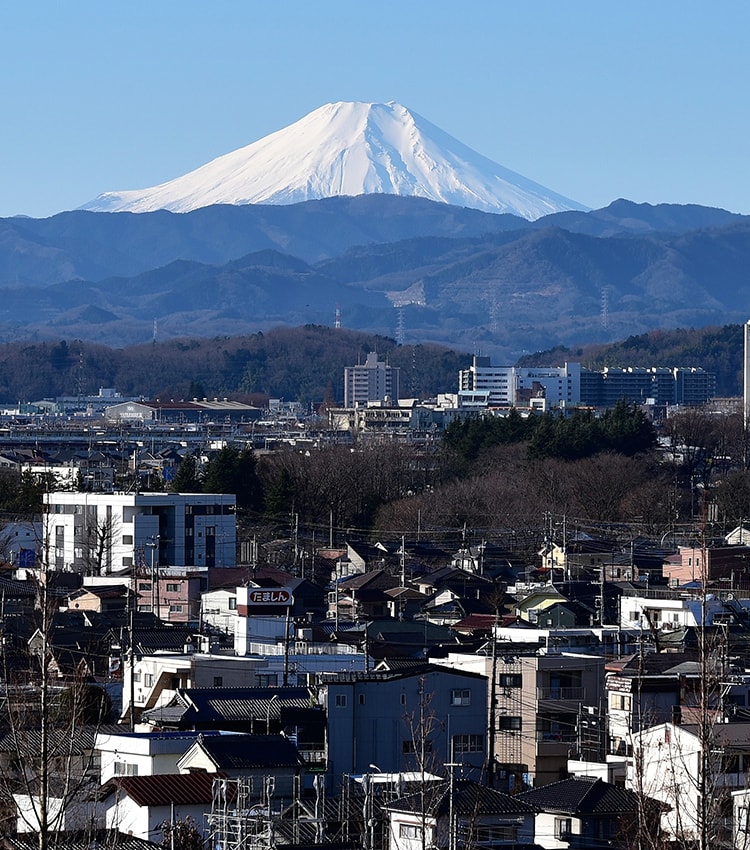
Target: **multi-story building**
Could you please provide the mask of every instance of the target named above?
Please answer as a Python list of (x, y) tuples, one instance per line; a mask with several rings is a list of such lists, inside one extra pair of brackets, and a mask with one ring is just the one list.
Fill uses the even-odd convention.
[(579, 722), (583, 705), (598, 709), (602, 693), (602, 679), (605, 660), (603, 656), (552, 651), (533, 652), (520, 646), (515, 648), (505, 644), (493, 663), (492, 657), (450, 653), (441, 663), (455, 668), (479, 673), (495, 684), (495, 706), (494, 763), (499, 775), (497, 787), (512, 790), (520, 783), (537, 786), (556, 781), (567, 775), (567, 762), (570, 752), (579, 746), (581, 733)]
[(370, 402), (388, 402), (397, 403), (400, 389), (399, 384), (400, 369), (378, 360), (377, 352), (369, 352), (364, 364), (344, 368), (344, 408), (351, 408), (359, 406), (365, 406)]
[(487, 681), (484, 676), (463, 670), (425, 665), (405, 672), (384, 673), (346, 676), (339, 674), (335, 679), (318, 685), (318, 703), (326, 709), (328, 726), (327, 749), (329, 780), (337, 787), (345, 774), (362, 774), (374, 769), (385, 772), (421, 770), (435, 773), (444, 771), (444, 764), (457, 764), (465, 777), (479, 779), (487, 751)]
[(459, 372), (458, 387), (458, 400), (460, 408), (531, 406), (535, 399), (544, 398), (547, 408), (579, 405), (601, 407), (612, 407), (622, 399), (638, 403), (652, 402), (657, 405), (699, 405), (705, 403), (715, 395), (716, 376), (697, 367), (606, 367), (600, 371), (581, 368), (581, 363), (566, 363), (561, 367), (492, 367), (489, 357), (475, 356), (470, 367)]
[(78, 492), (53, 492), (44, 494), (43, 538), (43, 557), (53, 569), (66, 569), (93, 575), (111, 574), (140, 566), (145, 574), (165, 566), (230, 567), (236, 564), (235, 495), (223, 494), (123, 493), (101, 494)]
[(523, 405), (527, 406), (532, 398), (544, 397), (549, 405), (556, 406), (579, 403), (581, 394), (581, 367), (579, 363), (571, 363), (561, 367), (493, 367), (489, 357), (475, 356), (470, 367), (459, 372), (459, 406), (475, 406), (479, 401), (490, 407)]
[(644, 403), (651, 399), (655, 405), (697, 405), (704, 404), (715, 395), (716, 375), (699, 368), (691, 367), (606, 367), (600, 371), (582, 369), (581, 382), (581, 403), (592, 406), (611, 407), (623, 399), (631, 402)]

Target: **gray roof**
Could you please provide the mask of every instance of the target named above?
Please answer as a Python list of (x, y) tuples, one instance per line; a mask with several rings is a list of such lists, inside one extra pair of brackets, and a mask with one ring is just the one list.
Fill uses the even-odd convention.
[[(531, 814), (535, 811), (534, 807), (519, 798), (466, 779), (458, 779), (454, 781), (453, 798), (454, 811), (458, 815), (516, 815)], [(387, 805), (388, 809), (401, 812), (420, 812), (425, 810), (435, 817), (447, 816), (450, 808), (450, 782), (446, 781), (431, 785), (425, 789), (398, 799)]]
[(250, 768), (300, 768), (304, 763), (295, 746), (289, 739), (282, 735), (241, 735), (200, 738), (196, 743), (211, 759), (219, 770), (238, 770)]
[(638, 795), (634, 792), (593, 777), (574, 777), (518, 794), (518, 798), (540, 810), (581, 816), (592, 816), (617, 815), (638, 811), (641, 804)]

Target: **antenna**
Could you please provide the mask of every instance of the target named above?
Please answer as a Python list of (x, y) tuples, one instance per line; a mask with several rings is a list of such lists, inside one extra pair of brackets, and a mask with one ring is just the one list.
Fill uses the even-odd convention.
[(157, 340), (157, 321), (158, 321), (155, 317), (153, 324), (153, 329), (152, 344), (155, 345)]
[(608, 298), (608, 287), (606, 286), (602, 288), (601, 295), (601, 316), (602, 326), (606, 331), (609, 327)]
[(337, 304), (335, 310), (334, 323), (334, 327), (338, 329), (341, 328), (341, 313), (340, 304)]
[(403, 306), (398, 306), (397, 311), (396, 340), (399, 345), (403, 345), (405, 341), (405, 323)]

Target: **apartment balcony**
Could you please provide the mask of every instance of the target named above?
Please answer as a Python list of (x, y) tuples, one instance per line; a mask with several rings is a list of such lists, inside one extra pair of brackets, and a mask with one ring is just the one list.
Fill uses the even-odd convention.
[(586, 688), (580, 686), (572, 687), (548, 686), (550, 687), (537, 687), (537, 701), (546, 701), (565, 702), (567, 701), (579, 703), (585, 701)]

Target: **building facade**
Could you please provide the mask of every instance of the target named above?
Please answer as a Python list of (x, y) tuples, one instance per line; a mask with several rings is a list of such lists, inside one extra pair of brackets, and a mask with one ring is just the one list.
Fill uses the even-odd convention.
[(44, 550), (42, 554), (52, 569), (80, 572), (91, 575), (105, 575), (140, 568), (145, 573), (165, 566), (232, 567), (236, 562), (235, 496), (224, 494), (123, 493), (103, 494), (75, 492), (53, 492), (44, 495), (43, 531)]
[(365, 406), (370, 402), (398, 402), (400, 388), (399, 384), (400, 374), (400, 369), (378, 360), (377, 352), (369, 352), (364, 364), (344, 368), (344, 408), (350, 408), (361, 406)]

